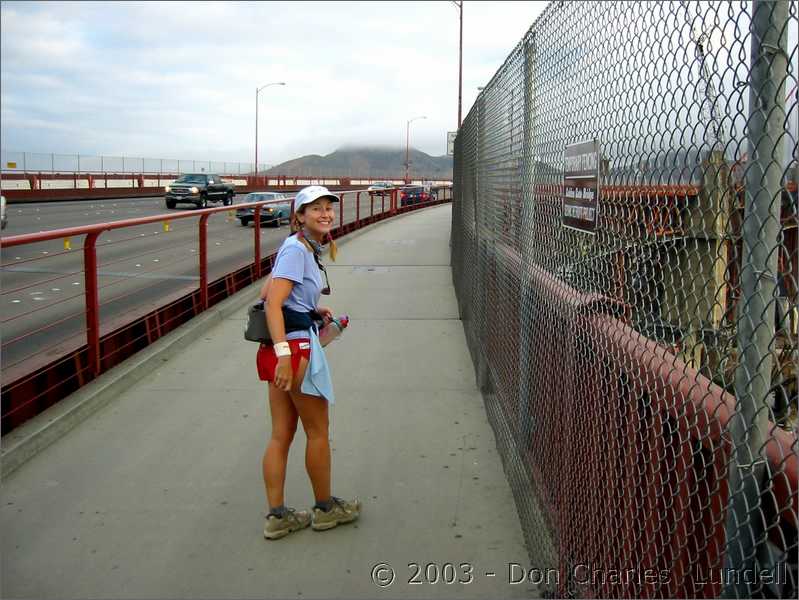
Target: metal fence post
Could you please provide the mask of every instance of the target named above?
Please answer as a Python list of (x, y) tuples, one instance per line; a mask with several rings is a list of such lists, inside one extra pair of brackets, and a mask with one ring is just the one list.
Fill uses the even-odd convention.
[[(484, 346), (487, 342), (486, 286), (484, 284), (488, 279), (486, 274), (488, 262), (493, 260), (494, 245), (492, 239), (487, 239), (487, 229), (485, 225), (487, 206), (482, 203), (480, 173), (482, 168), (481, 161), (484, 148), (487, 123), (485, 117), (485, 103), (483, 95), (479, 95), (475, 102), (476, 138), (476, 178), (474, 195), (476, 251), (475, 282), (480, 282), (476, 288), (476, 308), (475, 312), (477, 336), (480, 344)], [(484, 395), (490, 395), (493, 391), (493, 384), (487, 357), (484, 350), (477, 353), (476, 378), (476, 385)]]
[(254, 274), (256, 280), (260, 279), (262, 271), (261, 268), (261, 240), (260, 229), (262, 205), (257, 205), (254, 210), (254, 257), (255, 269)]
[(92, 374), (96, 377), (100, 372), (100, 335), (99, 312), (98, 271), (96, 248), (96, 243), (99, 233), (88, 233), (84, 242), (84, 262), (86, 321), (86, 329), (88, 352), (88, 366)]
[(207, 245), (207, 222), (210, 215), (206, 213), (200, 217), (199, 224), (199, 252), (200, 300), (201, 310), (206, 311), (209, 305), (208, 282), (208, 268)]
[[(761, 492), (768, 474), (764, 452), (764, 440), (768, 432), (769, 411), (767, 406), (772, 377), (775, 303), (774, 292), (776, 286), (783, 154), (782, 134), (785, 117), (784, 90), (787, 68), (786, 40), (788, 19), (788, 0), (767, 1), (755, 0), (752, 4), (751, 43), (751, 61), (748, 132), (751, 161), (746, 174), (745, 209), (742, 227), (743, 251), (740, 282), (741, 290), (737, 313), (737, 338), (739, 360), (735, 375), (736, 412), (731, 420), (729, 433), (733, 446), (729, 475), (730, 500), (726, 526), (726, 566), (740, 573), (757, 567), (758, 554), (766, 540), (763, 521)], [(752, 583), (739, 581), (728, 584), (722, 593), (727, 597), (752, 597)]]
[[(535, 169), (534, 158), (535, 130), (533, 86), (535, 51), (535, 36), (525, 42), (523, 68), (523, 139), (521, 177), (521, 221), (528, 226), (533, 222)], [(533, 429), (535, 416), (531, 412), (528, 406), (533, 396), (535, 383), (532, 374), (526, 366), (532, 364), (536, 348), (533, 343), (533, 328), (523, 327), (521, 331), (521, 344), (519, 360), (520, 386), (519, 420), (520, 426), (520, 435), (524, 438), (528, 437)], [(534, 253), (535, 247), (532, 236), (526, 231), (520, 237), (520, 247), (522, 266), (520, 277), (520, 291), (519, 308), (521, 313), (519, 322), (523, 322), (522, 315), (535, 315), (534, 299), (530, 269), (534, 262)]]

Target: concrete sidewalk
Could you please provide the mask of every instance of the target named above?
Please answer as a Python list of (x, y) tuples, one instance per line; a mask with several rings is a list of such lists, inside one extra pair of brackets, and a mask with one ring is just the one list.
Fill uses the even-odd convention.
[[(529, 566), (517, 513), (479, 393), (458, 313), (449, 264), (450, 204), (411, 213), (376, 226), (341, 243), (338, 264), (327, 261), (333, 294), (325, 299), (337, 312), (351, 315), (350, 329), (327, 349), (338, 400), (333, 412), (333, 493), (342, 496), (358, 495), (365, 502), (360, 522), (325, 532), (303, 531), (272, 543), (262, 538), (265, 501), (260, 465), (269, 430), (267, 386), (256, 378), (255, 345), (242, 339), (245, 310), (209, 329), (183, 353), (162, 363), (147, 377), (12, 473), (2, 486), (2, 597), (7, 598), (154, 598), (525, 597), (536, 593), (530, 584), (508, 584), (509, 562)], [(290, 455), (286, 487), (287, 503), (302, 508), (313, 503), (310, 485), (304, 470), (304, 436), (300, 428)], [(379, 588), (372, 579), (379, 562), (394, 568), (394, 584)], [(257, 296), (255, 287), (241, 293)]]

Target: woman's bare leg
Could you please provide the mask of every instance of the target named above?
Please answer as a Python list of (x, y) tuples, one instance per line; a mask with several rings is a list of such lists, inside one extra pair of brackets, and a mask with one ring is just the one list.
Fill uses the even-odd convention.
[(277, 507), (284, 504), (284, 487), (288, 455), (289, 449), (297, 428), (298, 414), (290, 394), (269, 383), (269, 398), (272, 426), (271, 438), (267, 446), (262, 462), (263, 476), (269, 508)]
[(331, 495), (331, 459), (329, 441), (328, 403), (324, 398), (302, 393), (300, 387), (307, 364), (306, 360), (302, 359), (295, 378), (294, 385), (290, 394), (306, 434), (307, 440), (305, 459), (306, 467), (312, 486), (316, 502), (323, 502), (329, 500)]

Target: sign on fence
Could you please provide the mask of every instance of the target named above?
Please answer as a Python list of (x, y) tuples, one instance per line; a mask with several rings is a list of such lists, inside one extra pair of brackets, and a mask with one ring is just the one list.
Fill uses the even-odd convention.
[(454, 155), (454, 147), (455, 139), (457, 135), (457, 131), (452, 132), (447, 132), (447, 155)]
[(567, 145), (564, 152), (564, 188), (562, 222), (563, 226), (595, 235), (598, 215), (599, 179), (599, 168), (600, 160), (598, 139)]

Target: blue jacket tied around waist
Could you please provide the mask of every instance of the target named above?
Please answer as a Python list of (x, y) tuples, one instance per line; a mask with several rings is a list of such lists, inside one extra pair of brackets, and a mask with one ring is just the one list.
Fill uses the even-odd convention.
[(316, 327), (311, 327), (310, 332), (310, 360), (301, 385), (301, 392), (310, 395), (321, 396), (327, 400), (330, 405), (334, 404), (335, 400), (329, 366), (327, 362), (324, 350), (319, 340)]

